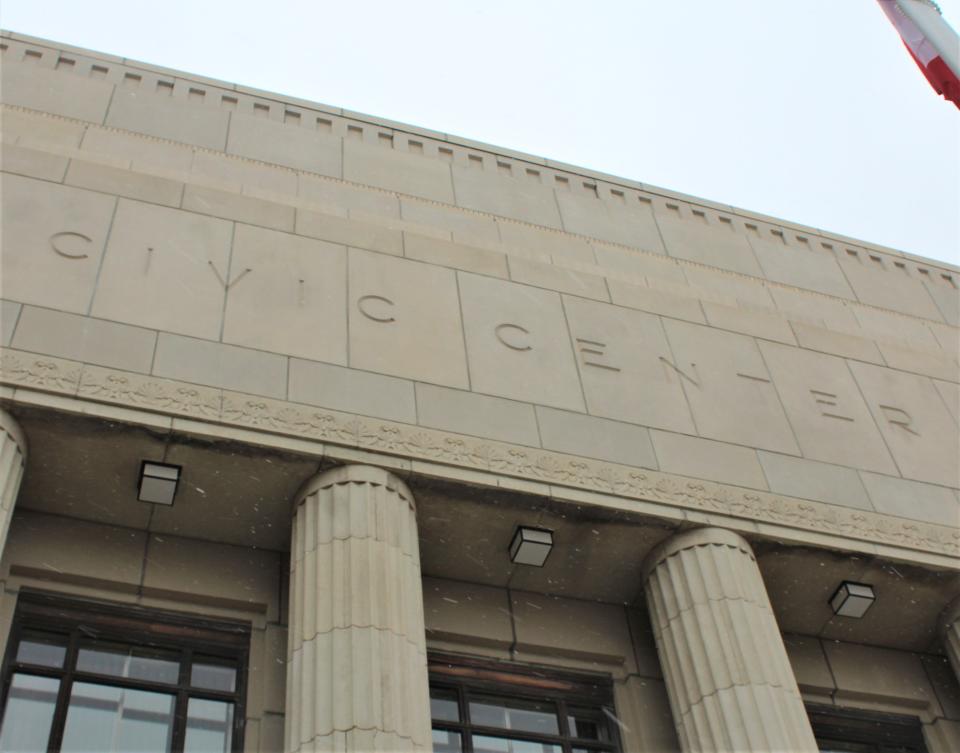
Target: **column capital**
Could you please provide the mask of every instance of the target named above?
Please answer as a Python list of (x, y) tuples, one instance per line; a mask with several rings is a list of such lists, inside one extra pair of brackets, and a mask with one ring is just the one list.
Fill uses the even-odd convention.
[(331, 468), (315, 474), (302, 485), (295, 496), (295, 503), (299, 504), (303, 499), (318, 491), (338, 485), (353, 483), (381, 486), (395, 493), (407, 502), (411, 509), (415, 509), (415, 500), (411, 491), (405, 482), (390, 471), (376, 466), (361, 464), (349, 464)]
[(0, 407), (0, 429), (10, 437), (17, 446), (22, 457), (26, 460), (27, 452), (27, 443), (26, 438), (16, 419), (4, 409)]
[(738, 533), (725, 529), (714, 527), (704, 527), (689, 530), (676, 534), (661, 543), (651, 550), (644, 561), (642, 568), (642, 578), (645, 583), (651, 574), (664, 560), (681, 551), (695, 547), (711, 545), (726, 546), (738, 549), (748, 555), (751, 559), (755, 559), (754, 554), (749, 542)]

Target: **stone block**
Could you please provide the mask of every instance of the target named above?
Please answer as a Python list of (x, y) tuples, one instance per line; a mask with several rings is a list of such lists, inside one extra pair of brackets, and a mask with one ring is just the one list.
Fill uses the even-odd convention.
[(0, 209), (0, 251), (3, 271), (0, 295), (26, 303), (49, 306), (78, 313), (86, 313), (90, 304), (116, 199), (96, 193), (4, 173), (0, 179), (3, 199)]
[(702, 304), (708, 323), (712, 326), (770, 340), (786, 343), (792, 345), (797, 343), (787, 319), (775, 313), (771, 313), (765, 310), (729, 306), (704, 300)]
[(342, 176), (341, 153), (341, 140), (337, 137), (303, 127), (298, 127), (260, 117), (237, 114), (232, 115), (226, 147), (226, 152), (270, 163), (338, 178)]
[(9, 346), (14, 334), (16, 324), (21, 312), (22, 305), (18, 303), (6, 300), (0, 300), (0, 345), (7, 347)]
[(934, 379), (933, 383), (939, 394), (940, 394), (950, 413), (959, 424), (960, 422), (960, 385), (952, 382), (948, 382)]
[(545, 227), (542, 228), (510, 221), (499, 221), (498, 226), (503, 245), (509, 249), (513, 248), (522, 252), (525, 256), (546, 261), (548, 256), (551, 260), (564, 260), (590, 264), (596, 263), (592, 248), (589, 242), (585, 239)]
[(152, 93), (144, 88), (117, 88), (104, 121), (106, 125), (187, 144), (220, 150), (225, 148), (230, 112), (213, 106), (196, 104), (178, 96)]
[(767, 489), (767, 484), (755, 450), (721, 442), (651, 429), (651, 436), (660, 470), (685, 476), (758, 489)]
[(767, 368), (753, 338), (674, 320), (664, 320), (665, 331), (675, 359), (660, 360), (670, 378), (682, 385), (690, 405), (698, 434), (704, 437), (790, 454), (800, 453)]
[(508, 278), (507, 258), (503, 253), (412, 233), (404, 231), (404, 255), (408, 258), (488, 276)]
[(276, 619), (278, 615), (278, 599), (277, 584), (280, 568), (280, 557), (278, 553), (167, 535), (160, 536), (153, 534), (148, 539), (142, 585), (145, 594), (156, 596), (200, 597), (215, 603), (219, 599), (248, 604), (251, 610), (266, 613), (268, 619)]
[(223, 342), (316, 360), (345, 365), (347, 360), (346, 287), (346, 249), (341, 246), (244, 224), (237, 224), (233, 240), (233, 251), (230, 263), (230, 284), (224, 312)]
[(624, 306), (677, 319), (706, 324), (706, 319), (699, 299), (695, 297), (691, 288), (670, 282), (665, 282), (649, 277), (646, 285), (634, 284), (608, 278), (607, 283), (613, 303)]
[(943, 401), (932, 381), (927, 378), (882, 367), (859, 363), (849, 363), (851, 370), (902, 477), (959, 488), (960, 481), (960, 432), (955, 421), (943, 408)]
[(836, 465), (760, 451), (758, 455), (771, 491), (795, 497), (816, 500), (858, 509), (873, 510), (872, 506), (858, 474), (855, 470)]
[(686, 284), (686, 278), (682, 269), (677, 261), (666, 256), (652, 253), (641, 253), (625, 248), (593, 242), (592, 246), (599, 266), (612, 272), (625, 273), (632, 276), (638, 276), (649, 277), (671, 281), (681, 284)]
[(186, 210), (289, 232), (294, 231), (294, 207), (246, 195), (188, 184), (183, 193), (182, 207)]
[(145, 532), (30, 511), (19, 507), (12, 519), (3, 559), (8, 564), (45, 572), (58, 579), (83, 583), (88, 583), (92, 580), (110, 584), (132, 593), (140, 583), (144, 562)]
[(416, 384), (417, 421), (420, 425), (438, 429), (535, 447), (540, 445), (536, 419), (532, 405), (474, 393), (423, 384)]
[(956, 382), (960, 379), (960, 367), (955, 356), (938, 349), (923, 349), (923, 350), (890, 342), (877, 341), (878, 346), (887, 365), (893, 368), (920, 374), (939, 379)]
[(63, 156), (45, 151), (4, 142), (0, 148), (0, 167), (4, 172), (58, 183), (63, 181), (69, 160)]
[(61, 71), (46, 69), (28, 63), (14, 62), (7, 58), (4, 62), (0, 75), (5, 103), (85, 121), (103, 123), (114, 87), (108, 82), (66, 74)]
[(942, 317), (935, 302), (921, 282), (908, 276), (905, 272), (894, 267), (888, 256), (885, 261), (876, 261), (882, 258), (863, 249), (854, 249), (857, 253), (855, 258), (845, 251), (839, 255), (839, 262), (843, 272), (860, 302), (914, 316), (940, 321)]
[(399, 256), (403, 255), (403, 239), (401, 231), (371, 223), (298, 208), (296, 215), (296, 233), (349, 246)]
[(66, 184), (101, 192), (173, 207), (179, 206), (184, 188), (181, 182), (124, 168), (88, 161), (72, 159), (64, 180)]
[(215, 152), (197, 150), (191, 166), (192, 173), (205, 179), (212, 179), (218, 183), (223, 182), (222, 188), (241, 187), (243, 193), (262, 193), (292, 197), (297, 195), (298, 187), (298, 174), (292, 169), (264, 164), (256, 161)]
[(902, 707), (906, 705), (935, 716), (940, 716), (941, 712), (934, 692), (925, 673), (919, 655), (906, 652), (848, 643), (830, 641), (822, 643), (837, 687), (836, 696), (837, 702), (846, 701), (872, 702)]
[(867, 472), (860, 472), (861, 477), (874, 508), (881, 513), (912, 520), (920, 520), (954, 528), (960, 527), (960, 501), (955, 490), (944, 487)]
[(774, 309), (775, 305), (767, 285), (760, 279), (743, 276), (695, 265), (684, 265), (684, 274), (695, 295), (703, 299), (730, 306), (743, 306), (755, 309)]
[[(502, 177), (485, 168), (455, 165), (451, 168), (456, 201), (448, 201), (465, 208), (548, 227), (562, 228), (562, 223), (553, 192), (549, 187), (541, 183), (508, 177)], [(488, 158), (486, 167), (491, 166)], [(505, 243), (508, 237), (502, 236)]]
[(296, 402), (305, 403), (321, 407), (412, 424), (416, 423), (416, 407), (413, 384), (408, 380), (322, 363), (306, 361), (294, 358), (290, 363), (289, 399)]
[(611, 605), (512, 590), (511, 594), (516, 634), (516, 648), (519, 655), (530, 653), (587, 660), (622, 668), (633, 673), (636, 667), (625, 611), (622, 606)]
[(24, 306), (12, 345), (17, 349), (141, 373), (149, 373), (157, 335), (154, 331), (108, 321), (31, 306)]
[(946, 717), (950, 719), (960, 720), (960, 684), (947, 656), (932, 654), (922, 654), (921, 660)]
[(668, 700), (668, 694), (663, 681), (642, 677), (629, 677), (622, 683), (614, 683), (618, 728), (626, 751), (648, 751), (660, 753), (678, 753), (682, 750), (677, 734)]
[(443, 268), (355, 249), (349, 249), (349, 339), (350, 366), (371, 371), (454, 387), (467, 388), (468, 379), (455, 272)]
[(637, 248), (649, 252), (665, 254), (664, 248), (651, 206), (635, 200), (629, 204), (603, 200), (587, 195), (558, 190), (556, 194), (564, 229), (569, 232)]
[(817, 638), (787, 634), (783, 636), (788, 657), (801, 693), (808, 699), (812, 697), (828, 703), (835, 686), (826, 657)]
[(790, 324), (800, 346), (806, 349), (857, 360), (883, 364), (884, 362), (879, 349), (874, 341), (862, 336), (840, 333), (810, 324), (799, 322), (791, 322)]
[(684, 259), (757, 277), (762, 277), (762, 271), (745, 236), (739, 232), (729, 223), (721, 223), (713, 212), (705, 212), (699, 216), (693, 215), (689, 207), (673, 204), (676, 208), (671, 210), (670, 206), (656, 208), (656, 218), (667, 252), (671, 257)]
[(857, 317), (854, 313), (855, 304), (849, 304), (842, 300), (798, 289), (770, 286), (768, 290), (778, 309), (790, 319), (826, 328), (833, 331), (866, 336)]
[(960, 326), (960, 294), (954, 284), (943, 282), (931, 282), (925, 279), (922, 283), (937, 306), (944, 321), (955, 327)]
[(916, 318), (902, 315), (892, 311), (867, 306), (851, 305), (850, 308), (866, 335), (883, 343), (900, 342), (916, 349), (929, 349), (935, 351), (940, 349), (940, 344), (926, 322)]
[(507, 591), (503, 589), (425, 576), (422, 580), (424, 616), (428, 640), (496, 648), (508, 648), (513, 642), (510, 608)]
[(343, 143), (343, 179), (392, 191), (426, 198), (450, 204), (455, 203), (449, 165), (444, 162), (346, 138)]
[(626, 612), (638, 665), (637, 672), (641, 677), (658, 679), (662, 679), (662, 672), (650, 616), (645, 606), (629, 607)]
[(930, 753), (950, 753), (960, 749), (960, 722), (937, 717), (931, 724), (925, 724), (923, 728), (925, 742)]
[[(47, 147), (77, 147), (81, 142), (88, 127), (87, 124), (61, 118), (46, 116), (38, 112), (24, 111), (8, 108), (3, 108), (0, 136), (4, 142), (46, 151)], [(6, 101), (6, 91), (3, 99)], [(4, 76), (0, 72), (0, 79)]]
[(92, 307), (94, 316), (207, 339), (219, 339), (226, 286), (228, 278), (232, 223), (187, 212), (121, 199), (118, 206)]
[(337, 179), (305, 173), (298, 173), (298, 195), (302, 201), (331, 209), (346, 210), (348, 215), (359, 211), (375, 217), (400, 218), (400, 201), (396, 194), (385, 190), (349, 184)]
[(577, 271), (550, 263), (514, 258), (508, 258), (511, 279), (517, 282), (599, 301), (610, 301), (604, 278)]
[(194, 159), (194, 151), (191, 147), (138, 134), (99, 127), (89, 126), (84, 134), (81, 149), (94, 155), (129, 161), (133, 169), (148, 167), (153, 169), (160, 168), (165, 171), (185, 173), (189, 171)]
[(896, 468), (844, 359), (762, 341), (760, 347), (805, 458), (887, 473), (896, 473)]
[(748, 238), (766, 278), (773, 281), (822, 293), (828, 295), (850, 299), (855, 297), (833, 253), (827, 249), (805, 248), (799, 245), (791, 245), (784, 241), (774, 241), (761, 238), (751, 233)]
[(400, 200), (401, 215), (404, 220), (440, 229), (450, 234), (451, 240), (455, 243), (467, 245), (499, 245), (501, 241), (497, 222), (491, 217), (460, 209), (404, 198)]
[(683, 389), (660, 359), (672, 359), (660, 320), (653, 315), (617, 306), (610, 306), (565, 296), (564, 305), (588, 410), (591, 414), (617, 420), (692, 434), (695, 430)]
[(651, 444), (648, 430), (642, 427), (611, 420), (537, 406), (536, 413), (543, 447), (550, 450), (638, 467), (657, 468), (657, 462)]
[(165, 333), (161, 333), (158, 340), (153, 372), (157, 376), (282, 399), (286, 397), (287, 373), (287, 361), (285, 357), (230, 345)]
[(472, 389), (476, 391), (559, 408), (584, 411), (583, 398), (559, 295), (553, 292), (467, 273), (458, 273), (459, 285)]

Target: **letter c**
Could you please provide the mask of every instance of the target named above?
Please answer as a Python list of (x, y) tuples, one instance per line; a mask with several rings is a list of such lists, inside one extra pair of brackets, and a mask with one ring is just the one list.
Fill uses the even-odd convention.
[(377, 315), (367, 310), (363, 305), (368, 301), (378, 301), (390, 306), (395, 305), (392, 301), (385, 297), (377, 295), (367, 295), (359, 298), (357, 302), (358, 310), (366, 317), (374, 321), (384, 323), (389, 323), (397, 320), (392, 316)]
[(509, 348), (518, 351), (527, 351), (532, 350), (532, 346), (528, 345), (513, 343), (504, 338), (504, 330), (512, 330), (517, 331), (525, 335), (530, 335), (529, 331), (518, 325), (507, 323), (502, 323), (495, 327), (495, 335), (500, 342)]
[(58, 247), (58, 241), (62, 238), (70, 237), (79, 239), (87, 243), (91, 243), (93, 239), (81, 233), (70, 231), (66, 231), (56, 233), (50, 236), (49, 240), (52, 250), (59, 255), (65, 258), (72, 259), (81, 259), (88, 258), (88, 254), (84, 253), (71, 253)]

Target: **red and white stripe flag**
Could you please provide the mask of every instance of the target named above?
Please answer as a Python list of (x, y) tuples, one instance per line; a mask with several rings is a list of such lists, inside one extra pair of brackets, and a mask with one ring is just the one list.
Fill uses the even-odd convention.
[(927, 79), (936, 91), (952, 102), (960, 109), (960, 37), (944, 20), (939, 9), (932, 0), (878, 0), (883, 10), (897, 30), (909, 52)]

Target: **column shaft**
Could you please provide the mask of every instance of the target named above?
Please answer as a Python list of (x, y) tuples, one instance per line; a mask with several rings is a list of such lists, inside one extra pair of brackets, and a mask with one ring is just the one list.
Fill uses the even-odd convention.
[(24, 436), (14, 418), (0, 408), (0, 556), (3, 553), (16, 499), (25, 467), (26, 455), (26, 444)]
[(645, 562), (645, 590), (659, 654), (677, 729), (684, 751), (701, 753), (734, 751), (768, 753), (772, 751), (815, 752), (817, 748), (781, 636), (750, 545), (737, 534), (720, 529), (706, 528), (679, 534), (655, 549)]
[(345, 466), (317, 475), (298, 494), (292, 531), (285, 741), (287, 753), (315, 751), (417, 751), (430, 749), (430, 722), (424, 622), (414, 498), (404, 483), (387, 471), (369, 466)]

